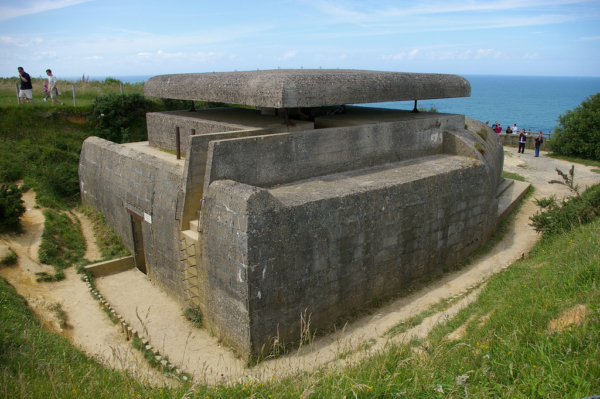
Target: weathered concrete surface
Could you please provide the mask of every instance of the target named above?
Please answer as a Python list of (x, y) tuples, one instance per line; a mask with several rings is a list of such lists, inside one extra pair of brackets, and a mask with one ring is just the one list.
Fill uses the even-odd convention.
[[(203, 306), (207, 327), (242, 354), (257, 353), (268, 347), (276, 337), (281, 342), (296, 341), (301, 335), (300, 315), (306, 313), (312, 328), (325, 328), (343, 314), (375, 297), (393, 294), (414, 279), (453, 264), (485, 241), (495, 225), (498, 203), (495, 195), (501, 167), (502, 148), (495, 134), (483, 137), (464, 130), (465, 121), (463, 116), (437, 114), (424, 119), (400, 123), (393, 122), (316, 131), (214, 141), (210, 143), (201, 220), (202, 271), (207, 301)], [(238, 164), (229, 168), (235, 158)]]
[(192, 136), (192, 128), (196, 135), (237, 131), (258, 131), (262, 134), (278, 133), (313, 129), (314, 122), (294, 120), (294, 125), (283, 125), (284, 116), (264, 115), (258, 110), (238, 108), (215, 108), (198, 110), (194, 112), (184, 111), (172, 111), (152, 113), (147, 113), (147, 121), (148, 135), (150, 146), (173, 151), (176, 151), (175, 138), (175, 128), (180, 127), (180, 141), (182, 154), (187, 154), (187, 137)]
[(447, 129), (453, 131), (464, 128), (464, 115), (437, 114), (428, 118), (402, 120), (385, 123), (308, 131), (293, 133), (215, 141), (209, 144), (206, 174), (204, 181), (205, 191), (212, 181), (225, 179), (262, 187), (266, 187), (346, 170), (353, 170), (382, 163), (428, 155), (443, 153), (443, 131)]
[[(182, 184), (183, 166), (134, 149), (129, 146), (116, 144), (96, 137), (90, 137), (84, 141), (79, 165), (80, 187), (83, 202), (90, 205), (103, 214), (109, 224), (131, 252), (142, 251), (145, 256), (148, 276), (174, 298), (181, 299), (182, 291), (180, 274), (176, 266), (179, 258), (177, 244), (179, 233), (177, 221), (178, 192)], [(135, 248), (134, 223), (132, 213), (142, 218), (141, 226), (143, 241), (143, 248)], [(173, 155), (161, 153), (160, 156), (175, 158)]]
[(387, 72), (356, 70), (317, 70), (302, 69), (298, 70), (280, 70), (164, 75), (152, 77), (145, 83), (144, 92), (145, 96), (187, 100), (211, 101), (275, 108), (315, 107), (345, 104), (375, 103), (379, 102), (464, 97), (470, 96), (471, 90), (469, 81), (457, 75)]
[(92, 273), (94, 277), (104, 276), (121, 272), (135, 267), (135, 262), (133, 256), (128, 256), (120, 258), (111, 260), (97, 263), (83, 267), (88, 271)]

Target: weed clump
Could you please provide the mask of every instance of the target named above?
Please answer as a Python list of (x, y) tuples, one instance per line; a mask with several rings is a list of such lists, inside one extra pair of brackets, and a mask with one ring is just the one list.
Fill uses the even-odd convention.
[(196, 328), (201, 328), (203, 324), (203, 316), (202, 312), (198, 309), (194, 308), (186, 308), (184, 312), (184, 316), (189, 319)]
[(15, 252), (10, 249), (9, 248), (9, 253), (6, 255), (1, 259), (0, 260), (0, 264), (2, 264), (8, 266), (16, 264), (17, 258), (17, 256)]
[(546, 237), (560, 233), (570, 231), (573, 227), (589, 223), (595, 219), (600, 213), (600, 184), (593, 185), (579, 195), (578, 186), (573, 183), (574, 172), (572, 168), (568, 175), (557, 169), (558, 174), (563, 177), (564, 182), (554, 180), (549, 183), (558, 183), (566, 185), (576, 195), (560, 201), (554, 195), (546, 198), (536, 199), (536, 203), (541, 209), (534, 215), (530, 217), (531, 225), (539, 233)]
[(479, 143), (477, 142), (476, 141), (474, 145), (475, 147), (482, 155), (485, 154), (485, 148)]
[(15, 185), (8, 185), (4, 184), (0, 186), (0, 231), (17, 228), (21, 217), (26, 210), (22, 198), (22, 190)]
[(486, 129), (484, 128), (483, 128), (476, 132), (483, 140), (487, 140), (488, 136), (488, 133)]

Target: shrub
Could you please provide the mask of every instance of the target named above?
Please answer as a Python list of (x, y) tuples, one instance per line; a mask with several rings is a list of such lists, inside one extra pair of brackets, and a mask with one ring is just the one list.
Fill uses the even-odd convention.
[(136, 116), (143, 117), (147, 111), (151, 109), (151, 102), (141, 95), (137, 94), (126, 95), (116, 94), (109, 94), (109, 95), (98, 97), (92, 106), (92, 111), (87, 120), (88, 124), (92, 126), (95, 134), (100, 137), (114, 142), (121, 143), (127, 141), (131, 136), (128, 130), (128, 126), (135, 120)]
[(0, 264), (4, 264), (4, 265), (8, 266), (16, 264), (17, 260), (17, 256), (15, 252), (10, 249), (9, 248), (9, 253), (4, 257), (1, 259), (0, 260)]
[(9, 185), (3, 184), (0, 188), (0, 231), (16, 228), (19, 224), (19, 221), (26, 209), (23, 204), (22, 195), (22, 190), (15, 185)]
[[(111, 77), (107, 77), (104, 81), (105, 84), (122, 84), (122, 81), (118, 79)], [(88, 79), (89, 81), (89, 78)]]
[(573, 196), (564, 200), (558, 201), (555, 196), (535, 200), (542, 209), (534, 215), (530, 217), (531, 225), (539, 233), (544, 237), (550, 236), (559, 233), (569, 231), (574, 227), (591, 222), (600, 214), (600, 183), (590, 187), (580, 195)]
[(565, 156), (573, 156), (590, 159), (600, 160), (600, 92), (589, 97), (573, 110), (569, 110), (564, 114), (559, 116), (559, 125), (556, 126), (554, 135), (547, 143), (550, 149), (557, 154)]

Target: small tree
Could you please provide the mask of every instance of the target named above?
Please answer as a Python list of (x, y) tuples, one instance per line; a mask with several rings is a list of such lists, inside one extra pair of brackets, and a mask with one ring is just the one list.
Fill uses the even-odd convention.
[(119, 143), (131, 141), (142, 141), (131, 137), (128, 128), (135, 118), (144, 116), (146, 112), (150, 110), (151, 102), (144, 97), (138, 94), (125, 95), (117, 94), (111, 94), (98, 97), (92, 106), (92, 112), (88, 117), (87, 121), (93, 128), (95, 135), (108, 140)]
[(23, 204), (22, 195), (22, 191), (14, 184), (9, 186), (3, 183), (0, 187), (0, 231), (16, 228), (19, 224), (19, 221), (22, 215), (26, 210)]
[(549, 149), (559, 155), (572, 156), (596, 160), (600, 160), (600, 92), (589, 97), (573, 110), (569, 110), (564, 114), (559, 116), (559, 124), (555, 128), (555, 134), (548, 142)]

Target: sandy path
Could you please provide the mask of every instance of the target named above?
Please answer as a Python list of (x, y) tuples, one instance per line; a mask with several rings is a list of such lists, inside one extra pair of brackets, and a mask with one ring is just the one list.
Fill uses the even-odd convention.
[(100, 250), (97, 245), (94, 236), (93, 225), (86, 215), (76, 210), (72, 210), (72, 213), (80, 220), (82, 232), (86, 241), (87, 246), (84, 258), (91, 262), (100, 261), (102, 260), (102, 256)]
[[(282, 358), (266, 361), (250, 369), (227, 348), (222, 346), (204, 330), (195, 329), (182, 315), (182, 307), (163, 293), (144, 275), (135, 269), (120, 274), (97, 279), (97, 284), (104, 297), (139, 331), (146, 331), (151, 343), (172, 361), (194, 375), (196, 381), (212, 383), (248, 377), (267, 379), (323, 366), (342, 367), (373, 351), (380, 350), (388, 341), (401, 342), (414, 336), (425, 337), (434, 325), (452, 317), (463, 307), (475, 299), (479, 291), (471, 289), (528, 252), (539, 238), (529, 225), (529, 217), (538, 209), (531, 199), (520, 208), (503, 239), (488, 253), (461, 270), (448, 274), (409, 296), (393, 301), (378, 309), (376, 313), (358, 320), (337, 333), (317, 339), (310, 345)], [(34, 297), (38, 295), (47, 301), (61, 302), (68, 317), (67, 335), (87, 352), (108, 358), (103, 361), (119, 368), (117, 353), (129, 353), (129, 346), (91, 298), (84, 284), (70, 270), (65, 281), (49, 285), (32, 283), (31, 276), (34, 271), (46, 269), (32, 260), (32, 249), (41, 234), (38, 227), (44, 222), (40, 211), (26, 213), (23, 223), (26, 233), (20, 237), (10, 239), (8, 243), (19, 256), (19, 267), (23, 271), (8, 279), (21, 292)], [(535, 198), (555, 194), (560, 197), (570, 193), (565, 186), (548, 184), (549, 180), (557, 178), (555, 167), (567, 172), (571, 163), (544, 157), (534, 158), (531, 149), (525, 155), (517, 154), (516, 149), (505, 147), (505, 170), (525, 176), (536, 188)], [(445, 298), (455, 298), (454, 304), (445, 311), (430, 316), (420, 325), (409, 331), (391, 338), (386, 333), (390, 328)], [(600, 182), (600, 174), (591, 172), (591, 168), (576, 164), (575, 181), (582, 187)], [(369, 350), (356, 350), (365, 342), (375, 343)], [(128, 365), (143, 367), (137, 360), (131, 360)], [(14, 268), (3, 269), (0, 274), (5, 275)]]
[[(41, 209), (35, 209), (35, 193), (30, 190), (22, 196), (27, 209), (21, 222), (24, 232), (20, 235), (0, 235), (0, 244), (8, 245), (18, 256), (16, 265), (0, 268), (0, 276), (4, 277), (27, 300), (29, 305), (45, 327), (67, 337), (78, 347), (104, 364), (116, 369), (127, 370), (141, 381), (156, 384), (170, 383), (162, 374), (150, 368), (139, 352), (133, 349), (120, 333), (120, 328), (111, 323), (100, 307), (97, 301), (92, 298), (87, 287), (73, 267), (65, 270), (66, 278), (60, 282), (50, 283), (37, 283), (35, 273), (44, 271), (53, 275), (54, 269), (50, 266), (39, 264), (37, 254), (45, 220)], [(66, 324), (60, 323), (55, 304), (59, 304), (66, 317)]]

